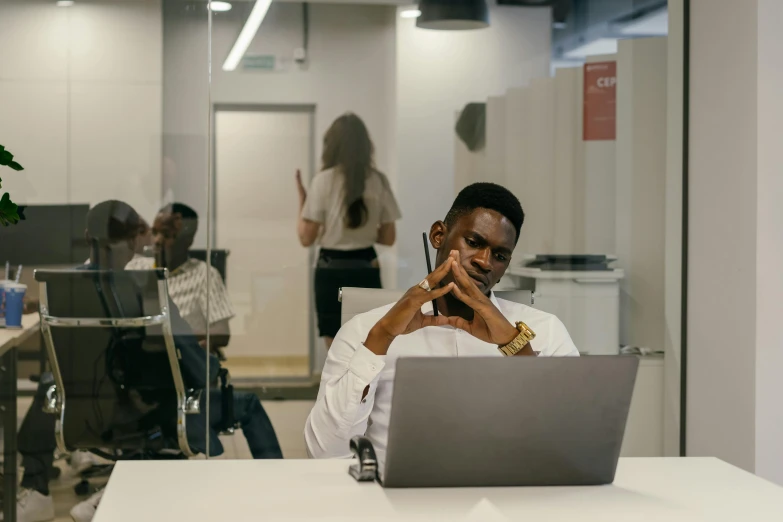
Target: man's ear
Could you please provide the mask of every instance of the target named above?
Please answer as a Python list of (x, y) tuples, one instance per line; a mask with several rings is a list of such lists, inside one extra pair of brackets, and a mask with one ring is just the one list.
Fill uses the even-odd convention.
[(431, 244), (434, 249), (439, 250), (445, 243), (446, 238), (448, 231), (446, 224), (442, 221), (436, 221), (431, 227), (429, 236)]

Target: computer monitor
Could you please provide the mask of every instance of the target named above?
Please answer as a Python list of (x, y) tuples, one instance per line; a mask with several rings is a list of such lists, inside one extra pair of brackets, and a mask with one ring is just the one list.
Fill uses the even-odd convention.
[(25, 220), (20, 220), (18, 224), (0, 228), (0, 264), (4, 265), (7, 260), (14, 266), (21, 264), (29, 266), (38, 265), (59, 265), (83, 263), (89, 256), (89, 248), (85, 238), (86, 218), (89, 208), (89, 204), (65, 204), (61, 205), (26, 205), (24, 209)]

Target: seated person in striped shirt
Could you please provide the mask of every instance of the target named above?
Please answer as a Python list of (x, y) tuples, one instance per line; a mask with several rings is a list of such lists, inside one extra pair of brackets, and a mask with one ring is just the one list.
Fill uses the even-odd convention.
[[(54, 505), (49, 489), (56, 446), (55, 433), (57, 416), (43, 412), (48, 388), (54, 383), (52, 374), (47, 372), (42, 375), (31, 406), (25, 416), (18, 434), (18, 444), (24, 470), (17, 502), (17, 520), (21, 522), (44, 522), (55, 518)], [(121, 201), (111, 200), (96, 204), (88, 213), (85, 235), (92, 247), (89, 262), (76, 268), (86, 270), (122, 270), (137, 251), (137, 241), (144, 241), (145, 228), (142, 220), (131, 206)], [(279, 459), (283, 457), (273, 426), (256, 394), (251, 392), (233, 391), (233, 418), (239, 422), (254, 459)], [(180, 355), (180, 369), (186, 388), (205, 389), (209, 383), (215, 381), (221, 368), (216, 358), (205, 353), (199, 346), (195, 336), (180, 314), (176, 303), (170, 303), (171, 323), (175, 345)], [(206, 393), (202, 400), (201, 413), (188, 415), (187, 438), (192, 450), (206, 454), (208, 446), (211, 457), (221, 455), (224, 450), (218, 436), (218, 430), (223, 419), (221, 390), (211, 389), (208, 395), (210, 403), (209, 415), (210, 435), (206, 435)], [(102, 490), (87, 500), (76, 505), (70, 513), (76, 522), (91, 520), (102, 495)], [(210, 375), (205, 374), (209, 357)], [(155, 415), (157, 410), (153, 409), (150, 415)]]
[[(221, 348), (227, 346), (230, 338), (229, 321), (234, 315), (227, 290), (218, 271), (213, 267), (208, 267), (206, 262), (189, 257), (189, 251), (193, 243), (198, 226), (198, 215), (194, 209), (182, 203), (173, 203), (162, 208), (155, 217), (152, 228), (153, 243), (155, 250), (155, 258), (136, 257), (128, 264), (127, 269), (148, 269), (154, 267), (168, 268), (169, 272), (168, 284), (170, 297), (179, 309), (182, 316), (197, 336), (201, 345), (206, 348), (206, 330), (209, 323), (210, 337), (210, 351), (223, 359)], [(207, 320), (207, 306), (208, 298), (210, 303), (209, 320)]]

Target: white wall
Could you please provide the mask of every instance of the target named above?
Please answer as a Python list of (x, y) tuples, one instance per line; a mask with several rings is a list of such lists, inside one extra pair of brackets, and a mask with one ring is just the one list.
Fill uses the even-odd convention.
[(77, 4), (70, 8), (57, 8), (51, 0), (6, 0), (0, 3), (0, 48), (5, 49), (0, 75), (0, 142), (13, 152), (26, 169), (23, 173), (3, 173), (3, 186), (18, 203), (94, 203), (111, 198), (123, 199), (148, 216), (158, 207), (160, 190), (161, 88), (162, 34), (160, 0), (100, 1)]
[[(518, 263), (526, 255), (549, 253), (569, 254), (582, 253), (615, 254), (615, 225), (616, 145), (614, 141), (584, 141), (582, 125), (583, 101), (583, 67), (557, 69), (555, 77), (533, 78), (527, 86), (509, 88), (503, 96), (492, 96), (487, 99), (486, 147), (471, 153), (455, 135), (455, 192), (469, 183), (477, 181), (493, 181), (503, 184), (519, 197), (526, 213), (526, 221), (515, 254)], [(613, 55), (592, 57), (590, 61), (616, 61)]]
[(485, 101), (488, 97), (503, 95), (508, 88), (527, 85), (533, 78), (547, 77), (549, 70), (551, 22), (549, 10), (511, 8), (491, 5), (491, 28), (475, 31), (446, 32), (416, 29), (414, 19), (397, 19), (397, 123), (398, 191), (403, 217), (398, 235), (399, 271), (399, 287), (409, 286), (419, 281), (426, 271), (421, 244), (421, 233), (428, 230), (433, 222), (444, 217), (454, 197), (455, 164), (454, 135), (455, 113), (472, 101)]
[(775, 25), (783, 16), (783, 4), (775, 0), (754, 0), (740, 3), (729, 0), (691, 0), (689, 202), (687, 444), (688, 455), (714, 455), (783, 485), (783, 422), (779, 399), (783, 392), (783, 331), (779, 327), (783, 309), (780, 298), (783, 294), (783, 237), (780, 233), (783, 211), (780, 202), (783, 197), (783, 163), (779, 151), (783, 136), (779, 121), (783, 120), (783, 106), (779, 94), (783, 86), (783, 79), (778, 62), (783, 46), (783, 35)]

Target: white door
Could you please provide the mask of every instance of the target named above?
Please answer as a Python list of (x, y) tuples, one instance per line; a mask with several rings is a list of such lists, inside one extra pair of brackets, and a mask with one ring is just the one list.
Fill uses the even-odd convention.
[(309, 375), (309, 361), (311, 337), (311, 272), (309, 252), (299, 244), (297, 236), (298, 200), (294, 180), (296, 169), (301, 169), (305, 180), (310, 179), (312, 140), (312, 112), (217, 110), (215, 118), (215, 186), (216, 247), (230, 251), (227, 263), (227, 286), (236, 315), (231, 324), (231, 340), (226, 352), (233, 377), (297, 377)]

